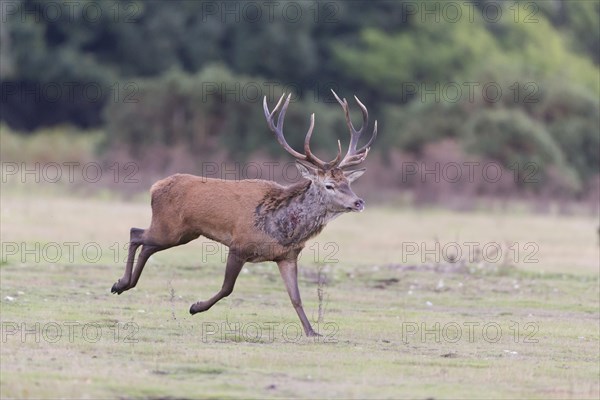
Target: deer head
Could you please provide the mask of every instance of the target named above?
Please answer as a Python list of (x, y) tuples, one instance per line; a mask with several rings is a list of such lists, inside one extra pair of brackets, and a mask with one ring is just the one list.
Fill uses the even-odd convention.
[[(282, 95), (271, 113), (268, 108), (266, 96), (263, 101), (264, 111), (269, 127), (275, 134), (277, 140), (283, 148), (297, 160), (296, 165), (303, 177), (310, 180), (317, 189), (327, 205), (329, 211), (336, 213), (353, 211), (360, 212), (364, 210), (364, 201), (351, 190), (351, 183), (360, 177), (367, 169), (348, 170), (348, 168), (362, 163), (368, 155), (370, 147), (377, 135), (377, 121), (375, 121), (374, 129), (370, 140), (362, 148), (357, 149), (359, 139), (368, 125), (368, 112), (366, 107), (355, 97), (357, 103), (361, 109), (363, 117), (363, 124), (360, 130), (356, 130), (351, 122), (348, 103), (344, 97), (342, 101), (332, 89), (333, 94), (343, 109), (351, 138), (346, 155), (342, 158), (341, 144), (338, 139), (338, 154), (332, 161), (326, 162), (321, 160), (314, 155), (310, 148), (310, 141), (314, 126), (314, 112), (311, 116), (309, 128), (304, 140), (304, 154), (295, 151), (287, 142), (283, 134), (283, 127), (286, 111), (290, 101), (291, 93), (281, 105), (286, 94)], [(273, 117), (281, 108), (276, 125)]]

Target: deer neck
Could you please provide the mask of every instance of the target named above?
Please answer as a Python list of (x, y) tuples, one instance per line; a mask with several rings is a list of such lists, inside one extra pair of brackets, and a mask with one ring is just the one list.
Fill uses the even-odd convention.
[(339, 214), (328, 211), (327, 204), (324, 197), (315, 185), (309, 180), (304, 180), (280, 191), (266, 196), (256, 209), (256, 225), (283, 246), (290, 246), (303, 245), (305, 241), (318, 234), (329, 221)]

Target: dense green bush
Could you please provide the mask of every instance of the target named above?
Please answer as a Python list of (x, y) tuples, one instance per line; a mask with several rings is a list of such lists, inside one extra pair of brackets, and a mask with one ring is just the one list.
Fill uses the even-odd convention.
[(465, 125), (464, 144), (468, 152), (482, 155), (484, 158), (497, 161), (507, 168), (526, 176), (518, 180), (520, 185), (532, 184), (536, 186), (543, 186), (550, 177), (549, 172), (551, 167), (561, 176), (563, 184), (567, 185), (567, 189), (580, 190), (580, 182), (577, 175), (565, 163), (564, 154), (548, 131), (539, 123), (530, 118), (520, 110), (494, 109), (488, 109), (474, 115)]
[(512, 93), (497, 103), (488, 103), (480, 96), (471, 101), (453, 103), (429, 101), (414, 101), (404, 106), (387, 106), (383, 114), (383, 125), (387, 128), (382, 138), (384, 149), (397, 148), (419, 155), (427, 144), (449, 138), (453, 138), (462, 144), (467, 154), (472, 154), (501, 162), (507, 170), (533, 163), (539, 171), (537, 183), (542, 185), (545, 178), (561, 176), (563, 186), (576, 190), (585, 182), (594, 177), (600, 169), (599, 155), (600, 139), (599, 131), (600, 121), (600, 108), (598, 100), (586, 90), (572, 85), (558, 84), (546, 81), (537, 81), (533, 90), (526, 89), (522, 84), (518, 90), (531, 96), (531, 101), (524, 101), (523, 96), (515, 101)]
[(539, 102), (533, 105), (531, 112), (538, 119), (546, 124), (548, 130), (565, 153), (567, 162), (575, 168), (582, 177), (587, 178), (597, 174), (600, 170), (600, 114), (600, 100), (586, 89), (564, 83), (558, 82), (544, 86), (541, 91)]

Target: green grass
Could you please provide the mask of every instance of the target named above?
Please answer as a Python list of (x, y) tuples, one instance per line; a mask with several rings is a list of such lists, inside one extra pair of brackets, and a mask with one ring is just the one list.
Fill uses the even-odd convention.
[[(323, 338), (295, 338), (299, 323), (273, 263), (247, 264), (233, 294), (205, 313), (191, 317), (187, 310), (193, 302), (211, 296), (221, 285), (223, 270), (220, 253), (203, 257), (202, 250), (214, 248), (202, 240), (158, 254), (149, 261), (137, 288), (118, 296), (110, 294), (110, 287), (122, 274), (125, 243), (130, 226), (147, 227), (150, 207), (143, 203), (120, 203), (113, 200), (79, 200), (54, 196), (38, 198), (17, 193), (2, 196), (2, 255), (0, 295), (2, 333), (0, 388), (1, 398), (104, 398), (108, 397), (161, 398), (307, 398), (597, 398), (599, 394), (599, 291), (597, 219), (588, 217), (540, 216), (524, 214), (451, 213), (446, 211), (373, 208), (362, 214), (343, 216), (330, 225), (301, 259), (301, 288), (306, 312), (313, 321), (317, 318), (317, 266), (322, 265), (326, 277), (324, 321), (319, 326)], [(521, 251), (527, 241), (538, 244), (537, 262), (527, 263), (503, 259), (496, 263), (467, 263), (462, 267), (402, 253), (402, 244), (410, 241), (432, 247), (452, 242), (517, 242)], [(96, 243), (103, 253), (92, 263), (76, 250), (72, 262), (64, 253), (55, 263), (20, 252), (23, 246), (56, 244), (65, 252), (64, 242)], [(8, 256), (6, 243), (18, 243), (19, 253)], [(35, 333), (11, 332), (22, 326)], [(53, 334), (59, 326), (63, 336), (57, 339)]]

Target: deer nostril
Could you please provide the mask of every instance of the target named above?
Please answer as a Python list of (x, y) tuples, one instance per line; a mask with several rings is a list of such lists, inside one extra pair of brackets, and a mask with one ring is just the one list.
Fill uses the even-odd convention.
[(355, 203), (355, 207), (360, 209), (361, 208), (364, 206), (364, 201), (362, 199), (358, 199)]

